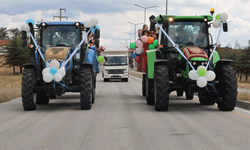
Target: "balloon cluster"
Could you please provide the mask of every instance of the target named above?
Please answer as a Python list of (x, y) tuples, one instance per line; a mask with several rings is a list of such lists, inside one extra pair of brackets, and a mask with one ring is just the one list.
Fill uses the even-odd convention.
[(97, 60), (99, 63), (99, 64), (103, 65), (105, 62), (105, 60), (103, 56), (99, 56), (98, 55)]
[(212, 81), (214, 80), (216, 76), (214, 72), (210, 70), (208, 71), (206, 71), (206, 67), (202, 66), (200, 66), (197, 68), (197, 72), (196, 70), (191, 70), (189, 73), (189, 78), (193, 80), (197, 80), (196, 82), (198, 86), (202, 88), (206, 86), (207, 85), (207, 81)]
[(130, 47), (131, 49), (135, 49), (135, 51), (132, 55), (132, 58), (135, 59), (136, 62), (139, 62), (140, 61), (140, 57), (139, 56), (143, 51), (143, 43), (149, 43), (148, 49), (151, 50), (156, 49), (154, 48), (158, 46), (158, 40), (154, 40), (154, 38), (152, 37), (148, 37), (144, 35), (144, 36), (141, 37), (141, 40), (138, 40), (135, 42), (130, 43)]
[(221, 23), (225, 22), (228, 18), (228, 14), (224, 12), (220, 14), (217, 14), (214, 21), (213, 22), (213, 27), (215, 28), (219, 28), (221, 24)]
[(65, 68), (61, 68), (59, 69), (60, 64), (59, 63), (57, 60), (53, 60), (49, 63), (49, 67), (43, 69), (42, 73), (43, 77), (43, 80), (47, 83), (49, 83), (54, 80), (57, 82), (60, 82), (65, 75), (66, 73)]

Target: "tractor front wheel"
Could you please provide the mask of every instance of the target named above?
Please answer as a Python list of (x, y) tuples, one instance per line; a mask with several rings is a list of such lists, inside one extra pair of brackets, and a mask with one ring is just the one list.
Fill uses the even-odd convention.
[(167, 111), (169, 106), (169, 78), (168, 69), (166, 65), (162, 65), (158, 64), (160, 65), (155, 65), (154, 74), (154, 92), (155, 106), (155, 110), (158, 111)]
[(36, 80), (35, 82), (35, 70), (31, 68), (28, 68), (24, 70), (22, 78), (22, 98), (23, 106), (24, 110), (35, 110), (36, 108), (36, 102), (37, 94), (33, 91)]
[(80, 105), (82, 110), (87, 110), (91, 109), (92, 105), (92, 91), (93, 93), (92, 88), (93, 88), (92, 83), (93, 83), (92, 81), (93, 77), (92, 79), (92, 73), (91, 69), (87, 68), (81, 68), (80, 73), (80, 77), (81, 81), (80, 85), (81, 85), (80, 95), (81, 101)]
[(217, 66), (215, 71), (217, 76), (216, 77), (219, 82), (216, 86), (216, 89), (219, 91), (218, 96), (218, 108), (223, 111), (229, 111), (234, 110), (235, 105), (236, 107), (237, 95), (237, 82), (236, 73), (232, 66), (229, 64), (221, 64)]

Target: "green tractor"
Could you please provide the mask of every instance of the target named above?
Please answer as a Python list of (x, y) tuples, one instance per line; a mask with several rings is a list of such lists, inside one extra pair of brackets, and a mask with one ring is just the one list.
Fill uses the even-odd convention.
[[(227, 32), (227, 22), (226, 24), (227, 14), (222, 12), (218, 20), (213, 20), (213, 15), (193, 16), (182, 16), (160, 15), (156, 17), (152, 16), (150, 18), (150, 29), (154, 30), (156, 23), (159, 28), (158, 48), (154, 50), (150, 50), (146, 51), (147, 59), (147, 70), (143, 77), (142, 90), (143, 96), (146, 96), (147, 104), (150, 105), (154, 105), (156, 111), (167, 111), (169, 107), (169, 94), (175, 90), (178, 96), (183, 96), (184, 91), (185, 93), (186, 99), (191, 100), (197, 91), (199, 99), (201, 105), (213, 105), (217, 102), (219, 110), (226, 111), (234, 110), (237, 99), (237, 82), (236, 73), (231, 65), (232, 60), (220, 59), (219, 54), (215, 51), (221, 31)], [(216, 28), (220, 28), (217, 40), (215, 44), (213, 44), (212, 35), (208, 32), (211, 25)]]

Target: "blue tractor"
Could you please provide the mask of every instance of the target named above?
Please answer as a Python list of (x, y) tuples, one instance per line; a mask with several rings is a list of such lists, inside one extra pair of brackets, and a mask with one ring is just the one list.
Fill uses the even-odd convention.
[[(30, 35), (30, 44), (29, 44), (31, 55), (30, 62), (24, 65), (25, 71), (24, 69), (22, 80), (22, 101), (24, 110), (36, 110), (36, 104), (48, 104), (50, 100), (68, 92), (80, 92), (80, 107), (84, 110), (91, 109), (92, 105), (95, 101), (96, 73), (94, 69), (94, 58), (96, 58), (93, 51), (89, 49), (88, 45), (87, 36), (91, 29), (95, 29), (95, 23), (88, 22), (84, 23), (80, 22), (62, 22), (64, 21), (56, 22), (43, 22), (36, 24), (37, 28), (34, 29), (34, 23), (31, 21), (22, 26), (22, 45), (27, 47), (27, 31)], [(99, 45), (100, 29), (95, 30), (96, 45)]]

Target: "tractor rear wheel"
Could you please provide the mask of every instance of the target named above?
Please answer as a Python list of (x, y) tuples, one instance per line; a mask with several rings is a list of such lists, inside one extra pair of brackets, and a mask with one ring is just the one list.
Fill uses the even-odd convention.
[(201, 93), (199, 91), (198, 95), (199, 99), (201, 105), (214, 105), (215, 103), (215, 95), (212, 93), (203, 93), (205, 92)]
[(154, 79), (150, 79), (148, 78), (148, 74), (146, 70), (146, 96), (147, 104), (150, 105), (154, 105), (154, 89), (153, 91), (154, 87)]
[(22, 98), (23, 106), (24, 110), (35, 110), (36, 108), (36, 102), (37, 94), (33, 92), (34, 86), (36, 81), (35, 80), (35, 70), (31, 68), (26, 68), (23, 73), (22, 80)]
[(218, 108), (223, 111), (229, 111), (234, 110), (235, 105), (236, 107), (237, 95), (237, 82), (236, 73), (232, 66), (229, 64), (221, 64), (218, 66), (216, 66), (216, 71), (215, 69), (216, 75), (216, 79), (219, 80), (219, 83), (215, 86), (218, 91)]
[(177, 91), (177, 96), (183, 96), (183, 90), (177, 90), (176, 93)]
[(193, 93), (191, 93), (190, 94), (189, 89), (188, 85), (185, 89), (185, 95), (187, 100), (192, 100), (193, 98)]
[(143, 74), (142, 85), (142, 95), (145, 96), (146, 96), (146, 74)]
[(93, 89), (92, 82), (93, 84), (92, 79), (93, 79), (92, 77), (92, 73), (91, 69), (87, 68), (81, 68), (80, 73), (80, 78), (81, 82), (80, 83), (81, 87), (80, 94), (81, 101), (80, 103), (81, 109), (86, 110), (87, 110), (91, 109), (92, 105), (92, 89), (93, 91), (92, 87)]
[(169, 78), (168, 69), (166, 65), (164, 65), (158, 64), (160, 65), (155, 65), (154, 74), (154, 92), (155, 106), (155, 110), (158, 111), (167, 111), (169, 106)]
[(36, 104), (45, 105), (49, 103), (49, 98), (46, 94), (45, 92), (39, 92), (41, 93), (37, 93), (37, 99)]

